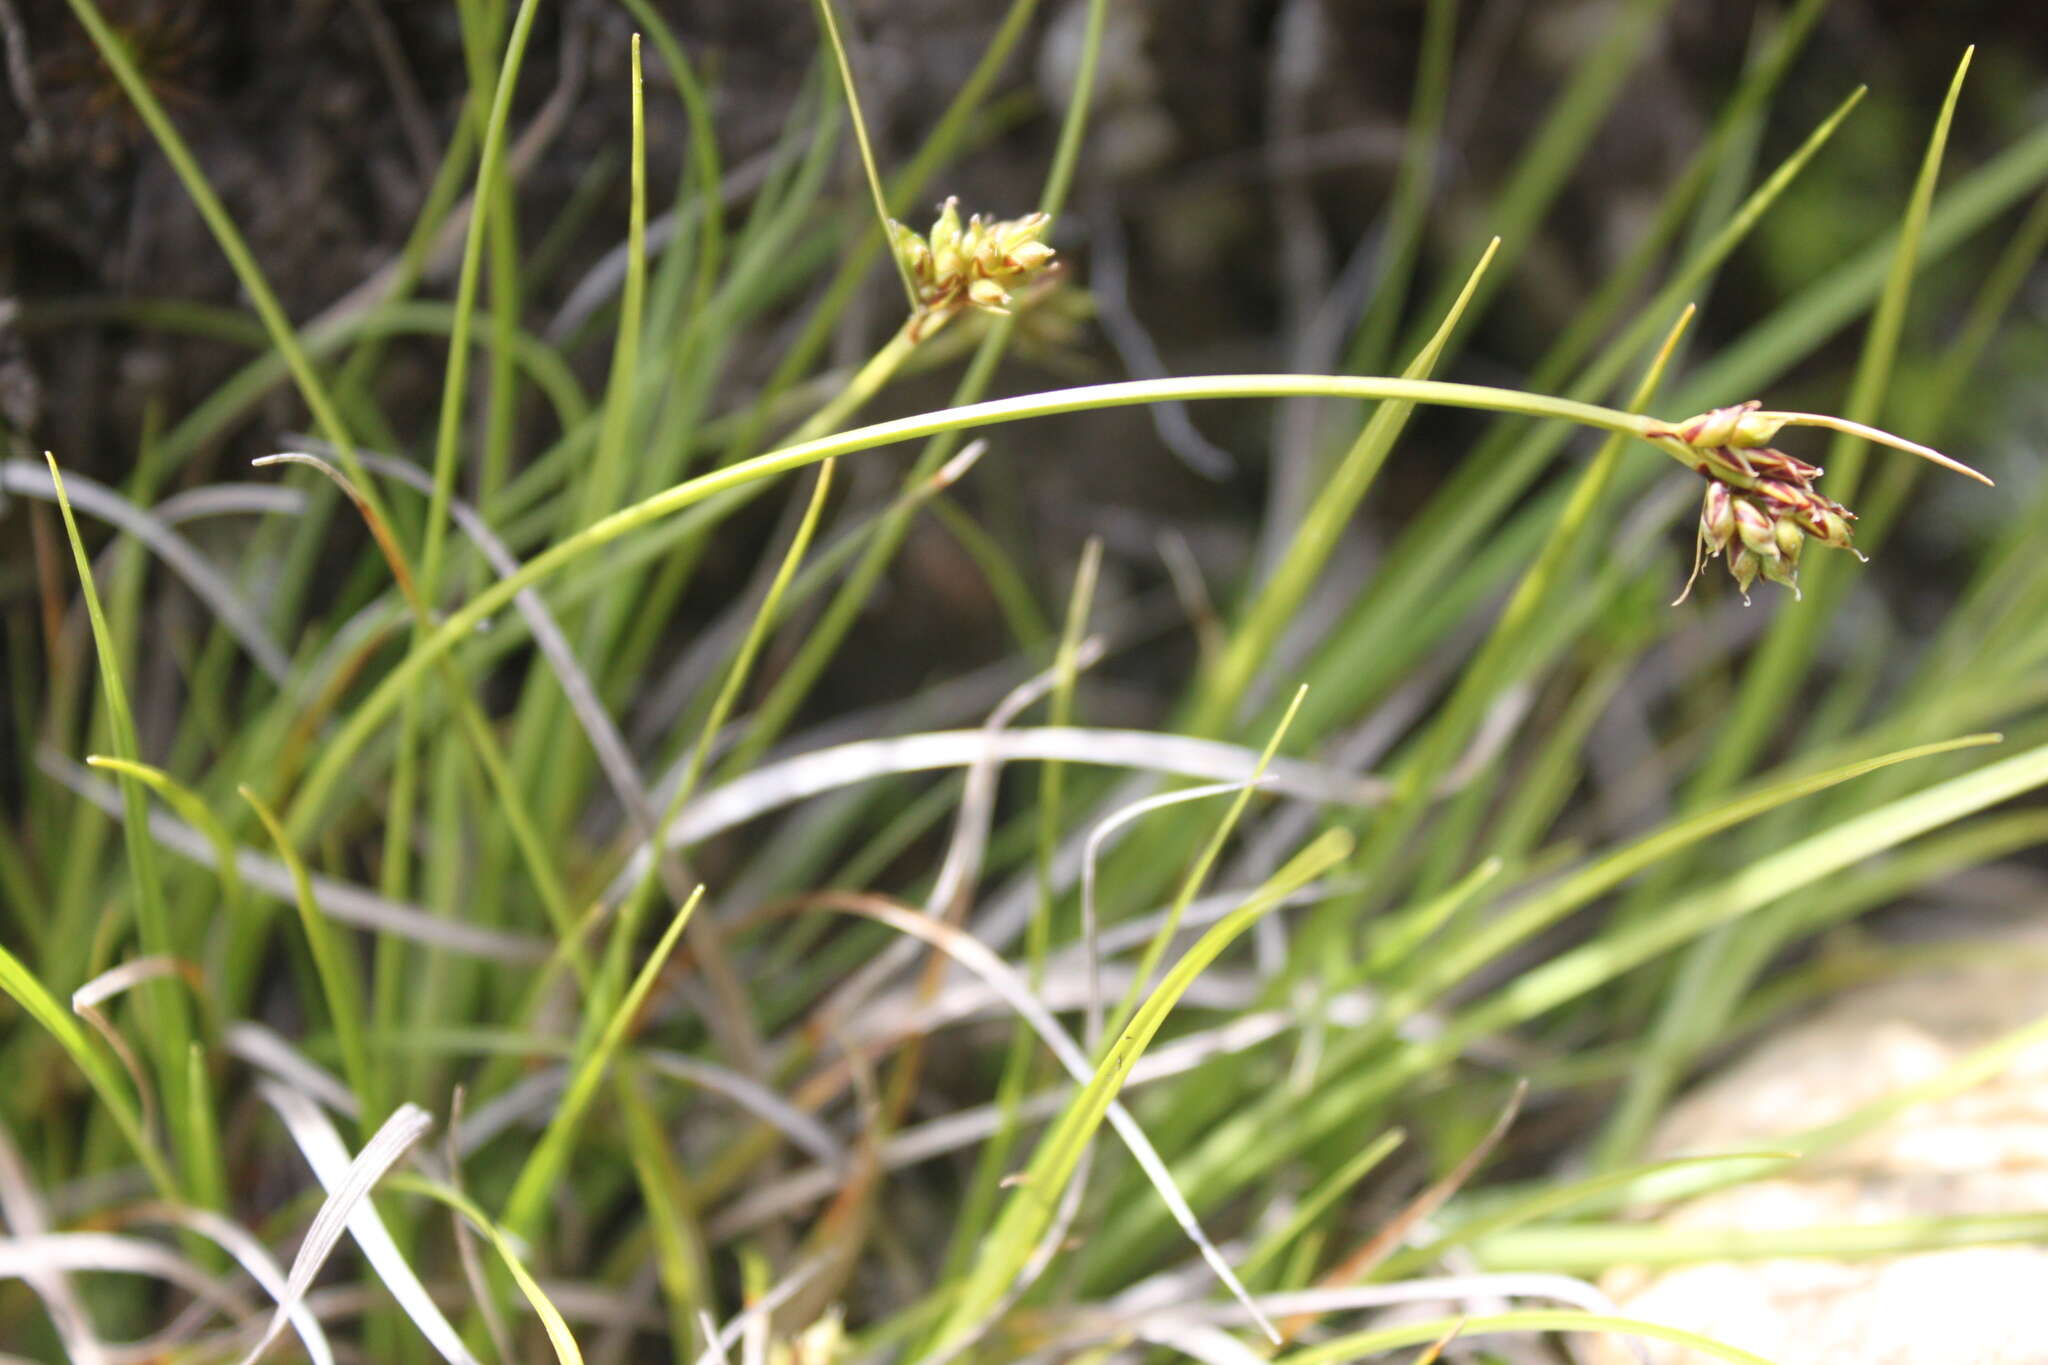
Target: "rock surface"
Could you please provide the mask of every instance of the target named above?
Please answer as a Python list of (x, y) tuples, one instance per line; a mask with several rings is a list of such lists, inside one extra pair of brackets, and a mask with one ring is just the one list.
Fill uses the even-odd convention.
[[(1629, 1314), (1696, 1331), (1789, 1365), (2037, 1365), (2048, 1360), (2048, 1246), (1981, 1246), (1862, 1261), (1791, 1259), (1704, 1264), (1662, 1272), (1618, 1271), (1604, 1285)], [(1751, 1148), (1840, 1118), (1869, 1101), (1940, 1074), (1969, 1051), (2048, 1016), (2047, 932), (2015, 937), (2011, 964), (1921, 975), (1854, 991), (1807, 1022), (1771, 1038), (1673, 1108), (1653, 1144), (1658, 1155)], [(1883, 1128), (1777, 1178), (1703, 1196), (1666, 1212), (1660, 1221), (1670, 1228), (1763, 1230), (1879, 1223), (1952, 1214), (2012, 1214), (2048, 1208), (2048, 1042), (2024, 1050), (2004, 1073), (1973, 1089), (1913, 1108)], [(1652, 1344), (1656, 1365), (1693, 1365), (1707, 1356)], [(1636, 1360), (1623, 1342), (1602, 1345), (1602, 1363)]]

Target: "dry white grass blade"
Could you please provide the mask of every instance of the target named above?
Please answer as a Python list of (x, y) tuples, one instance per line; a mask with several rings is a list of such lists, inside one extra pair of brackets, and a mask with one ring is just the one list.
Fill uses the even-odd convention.
[[(623, 739), (559, 625), (537, 590), (529, 588), (515, 595), (514, 604), (559, 683), (618, 800), (642, 831), (651, 833), (657, 820), (645, 785)], [(515, 573), (522, 565), (473, 505), (455, 498), (449, 504), (451, 517), (501, 578)], [(432, 476), (414, 464), (379, 453), (362, 452), (358, 455), (366, 467), (426, 494), (433, 492)]]
[[(1184, 1073), (1216, 1057), (1243, 1052), (1277, 1038), (1300, 1025), (1293, 1011), (1273, 1010), (1244, 1015), (1216, 1028), (1193, 1033), (1152, 1047), (1133, 1067), (1124, 1085), (1127, 1090)], [(737, 1236), (774, 1219), (787, 1216), (834, 1194), (843, 1178), (839, 1170), (826, 1166), (813, 1166), (758, 1186), (720, 1212), (708, 1225), (713, 1236), (722, 1239)], [(896, 1170), (968, 1147), (991, 1136), (1009, 1120), (1001, 1106), (991, 1103), (955, 1112), (900, 1131), (882, 1144), (877, 1155), (884, 1169)], [(1014, 1121), (1033, 1126), (1055, 1116), (1072, 1096), (1064, 1089), (1031, 1095), (1017, 1104)], [(1336, 997), (1329, 1005), (1330, 1020), (1348, 1027), (1361, 1026), (1372, 1014), (1371, 1000), (1361, 994)]]
[[(1180, 920), (1180, 931), (1184, 935), (1212, 924), (1246, 901), (1270, 872), (1270, 868), (1259, 880), (1235, 888), (1199, 896), (1190, 901)], [(1170, 908), (1157, 908), (1101, 931), (1098, 949), (1104, 958), (1147, 944), (1170, 914)], [(1282, 899), (1277, 908), (1284, 909), (1309, 905), (1360, 889), (1363, 883), (1354, 879), (1340, 879), (1313, 883)], [(1079, 966), (1084, 950), (1081, 944), (1072, 944), (1053, 951), (1048, 971)], [(1235, 784), (1225, 790), (1237, 790)]]
[[(1550, 1300), (1602, 1316), (1622, 1316), (1619, 1306), (1594, 1284), (1573, 1276), (1545, 1272), (1473, 1273), (1392, 1282), (1259, 1295), (1258, 1306), (1273, 1317), (1329, 1314), (1434, 1303), (1463, 1306), (1463, 1312), (1484, 1311), (1487, 1303), (1515, 1299)], [(1162, 1309), (1155, 1303), (1115, 1313), (1109, 1321), (1062, 1341), (1062, 1346), (1071, 1349), (1129, 1334), (1166, 1343), (1168, 1334), (1242, 1320), (1240, 1307), (1191, 1299)], [(1639, 1338), (1625, 1337), (1631, 1350), (1644, 1365), (1651, 1359)]]
[(828, 1166), (843, 1167), (849, 1156), (845, 1147), (823, 1124), (770, 1088), (734, 1070), (669, 1050), (643, 1048), (635, 1055), (652, 1070), (688, 1082), (725, 1097), (750, 1114), (782, 1132), (796, 1146)]
[[(1000, 1005), (1000, 998), (964, 970), (954, 969), (938, 997), (920, 1004), (915, 988), (902, 983), (864, 1003), (843, 1025), (850, 1040), (858, 1043), (937, 1028), (950, 1021)], [(1047, 964), (1040, 997), (1059, 1013), (1085, 1005), (1086, 945), (1078, 942), (1055, 949)], [(1196, 897), (1182, 916), (1177, 944), (1230, 912), (1253, 893), (1255, 885)], [(1103, 962), (1126, 949), (1147, 944), (1171, 911), (1163, 907), (1101, 931), (1099, 949)], [(1280, 908), (1298, 907), (1358, 889), (1354, 881), (1315, 883), (1281, 900)], [(1213, 1004), (1220, 994), (1203, 986), (1214, 973), (1206, 973), (1191, 986), (1190, 1002), (1205, 1000)], [(1128, 988), (1128, 979), (1105, 967), (1104, 994)]]
[(71, 1005), (74, 1012), (84, 1016), (108, 999), (148, 980), (177, 974), (180, 967), (179, 959), (158, 955), (134, 959), (103, 972), (77, 988), (72, 994)]
[[(670, 847), (700, 842), (769, 812), (848, 785), (906, 773), (968, 766), (982, 759), (1005, 763), (1023, 760), (1058, 761), (1241, 784), (1253, 774), (1259, 751), (1222, 742), (1144, 731), (1074, 727), (1037, 727), (1002, 731), (992, 736), (980, 730), (944, 731), (852, 742), (766, 765), (694, 799), (669, 828), (665, 842)], [(1330, 804), (1350, 806), (1371, 805), (1385, 799), (1387, 784), (1374, 777), (1351, 777), (1305, 761), (1275, 757), (1267, 767), (1266, 785), (1278, 793)], [(641, 847), (607, 890), (607, 901), (617, 901), (644, 873), (648, 851)]]
[[(1386, 798), (1386, 783), (1370, 774), (1348, 774), (1287, 759), (1277, 759), (1268, 767), (1267, 786), (1277, 793), (1313, 802), (1363, 806), (1375, 805)], [(1038, 869), (1032, 866), (1012, 876), (975, 916), (969, 928), (977, 938), (998, 950), (1014, 944), (1038, 909), (1041, 893)], [(859, 979), (870, 993), (914, 960), (917, 950), (911, 942), (891, 943), (860, 970)], [(1085, 837), (1077, 832), (1064, 839), (1053, 855), (1050, 881), (1056, 894), (1074, 888), (1081, 874)], [(1088, 819), (1098, 819), (1153, 791), (1156, 779), (1149, 770), (1122, 783), (1094, 807)], [(1257, 751), (1236, 749), (1237, 760), (1227, 772), (1194, 771), (1182, 775), (1242, 782), (1256, 769)], [(851, 981), (841, 988), (833, 1008), (844, 1011), (858, 1005), (867, 995), (855, 992)], [(1291, 781), (1305, 770), (1319, 779), (1307, 788)], [(1338, 800), (1321, 793), (1326, 783), (1345, 786)], [(1005, 737), (1006, 742), (1033, 731), (1015, 731)], [(1171, 606), (1167, 603), (1161, 620), (1171, 620)], [(1130, 732), (1084, 731), (1080, 734), (1120, 734)], [(1261, 882), (1263, 876), (1243, 879)], [(1216, 745), (1227, 752), (1232, 746)]]
[[(187, 539), (151, 511), (136, 507), (117, 492), (75, 472), (65, 477), (65, 494), (74, 509), (111, 524), (135, 537), (178, 575), (242, 644), (257, 666), (276, 683), (283, 684), (291, 670), (287, 654), (270, 635), (259, 614)], [(0, 461), (0, 488), (54, 503), (57, 494), (48, 468), (26, 460)]]
[[(1012, 690), (991, 712), (980, 730), (985, 739), (983, 751), (970, 763), (949, 847), (926, 904), (927, 914), (945, 917), (978, 879), (993, 822), (1002, 760), (997, 740), (1016, 716), (1051, 692), (1061, 681), (1058, 668), (1046, 669)], [(1077, 673), (1100, 661), (1106, 649), (1106, 641), (1097, 635), (1083, 640), (1075, 650), (1074, 668)]]
[[(545, 962), (553, 951), (551, 943), (536, 937), (483, 929), (386, 898), (354, 884), (311, 872), (311, 880), (323, 912), (334, 920), (474, 957), (521, 964)], [(116, 787), (46, 746), (36, 752), (39, 770), (119, 821), (125, 813)], [(166, 811), (152, 807), (148, 819), (148, 833), (162, 848), (209, 869), (217, 862), (213, 846), (205, 836)], [(236, 868), (246, 885), (286, 904), (296, 903), (290, 872), (276, 859), (246, 848), (237, 851)]]
[(98, 1007), (104, 1001), (144, 981), (177, 974), (180, 966), (177, 959), (166, 956), (147, 956), (116, 966), (84, 983), (73, 992), (70, 1003), (73, 1012), (88, 1022), (108, 1045), (129, 1075), (136, 1088), (140, 1101), (142, 1126), (145, 1132), (154, 1132), (157, 1119), (156, 1097), (148, 1073), (124, 1037)]
[[(388, 1119), (353, 1161), (331, 1123), (311, 1099), (276, 1083), (262, 1082), (258, 1090), (278, 1114), (329, 1196), (308, 1232), (292, 1271), (293, 1298), (300, 1297), (344, 1228), (353, 1236), (371, 1267), (432, 1347), (452, 1365), (479, 1365), (402, 1256), (366, 1195), (390, 1166), (431, 1127), (432, 1118), (416, 1105), (405, 1104)], [(282, 1303), (260, 1345), (242, 1364), (249, 1365), (281, 1328), (285, 1309)]]
[(717, 1323), (708, 1311), (700, 1308), (697, 1315), (699, 1329), (707, 1344), (706, 1354), (712, 1365), (730, 1365), (730, 1360), (720, 1339)]
[[(281, 1306), (292, 1297), (286, 1272), (250, 1231), (210, 1210), (157, 1204), (145, 1206), (140, 1212), (143, 1217), (171, 1223), (205, 1236), (223, 1248)], [(300, 1295), (286, 1312), (314, 1365), (333, 1365), (333, 1350), (319, 1322)]]
[(101, 1003), (146, 980), (178, 974), (178, 959), (161, 958), (139, 958), (102, 972), (72, 992), (72, 1013), (87, 1022), (119, 1059), (135, 1085), (135, 1095), (141, 1099), (141, 1127), (144, 1132), (156, 1132), (156, 1087), (150, 1084), (150, 1073), (110, 1018), (99, 1011)]
[[(981, 752), (971, 760), (951, 844), (926, 905), (926, 913), (944, 918), (970, 883), (978, 879), (992, 823), (1001, 763), (997, 742), (1012, 719), (1059, 684), (1058, 665), (1036, 674), (1007, 693), (991, 712), (981, 731), (984, 741)], [(856, 970), (834, 990), (819, 1012), (820, 1027), (829, 1035), (847, 1031), (854, 1009), (876, 991), (899, 966), (898, 957), (886, 951)], [(1082, 640), (1074, 650), (1073, 667), (1076, 675), (1099, 662), (1106, 652), (1106, 636), (1096, 635)], [(1096, 570), (1085, 561), (1081, 572), (1092, 578)], [(910, 948), (908, 940), (894, 947)]]
[(248, 482), (224, 482), (193, 488), (167, 497), (153, 507), (151, 512), (167, 524), (182, 524), (188, 521), (233, 515), (269, 516), (274, 515), (302, 515), (307, 500), (301, 490), (280, 485)]
[(1134, 1330), (1134, 1335), (1143, 1340), (1166, 1347), (1206, 1365), (1267, 1365), (1267, 1357), (1247, 1346), (1221, 1329), (1211, 1326), (1182, 1323), (1144, 1323)]
[[(1330, 752), (1330, 764), (1339, 772), (1360, 773), (1377, 763), (1426, 711), (1458, 664), (1470, 657), (1472, 632), (1458, 631), (1413, 676), (1336, 744)], [(1243, 852), (1229, 866), (1224, 876), (1233, 882), (1256, 883), (1268, 878), (1311, 834), (1320, 813), (1311, 804), (1291, 803), (1279, 807), (1246, 838)]]
[[(54, 1270), (37, 1270), (22, 1277), (42, 1302), (69, 1360), (87, 1365), (100, 1365), (107, 1357), (95, 1333), (90, 1316), (66, 1275)], [(17, 1147), (4, 1121), (0, 1121), (0, 1213), (7, 1230), (18, 1236), (35, 1237), (49, 1232), (48, 1214), (28, 1175)]]
[[(861, 913), (940, 948), (992, 986), (1041, 1039), (1073, 1080), (1084, 1086), (1092, 1079), (1094, 1069), (1085, 1053), (1039, 1000), (1023, 977), (979, 941), (959, 930), (892, 905), (878, 902), (868, 905)], [(1112, 1099), (1106, 1117), (1179, 1226), (1229, 1291), (1249, 1307), (1251, 1297), (1205, 1232), (1157, 1152), (1123, 1103)], [(1269, 1337), (1279, 1338), (1267, 1323)]]
[(1154, 795), (1126, 805), (1091, 826), (1084, 845), (1082, 869), (1082, 951), (1088, 986), (1085, 1008), (1084, 1044), (1092, 1054), (1099, 1043), (1102, 1024), (1101, 959), (1102, 950), (1100, 925), (1095, 896), (1099, 855), (1104, 843), (1112, 835), (1151, 812), (1177, 805), (1239, 791), (1244, 783), (1217, 783)]
[[(1217, 1055), (1246, 1050), (1282, 1034), (1292, 1023), (1279, 1011), (1244, 1017), (1219, 1029), (1182, 1038), (1146, 1052), (1124, 1083), (1126, 1090), (1181, 1073)], [(753, 1188), (709, 1221), (708, 1232), (722, 1240), (737, 1236), (778, 1218), (787, 1216), (834, 1194), (844, 1179), (842, 1170), (817, 1164)], [(884, 1170), (896, 1170), (951, 1153), (987, 1139), (1010, 1120), (1003, 1107), (992, 1103), (972, 1107), (904, 1129), (883, 1143), (876, 1154)], [(1013, 1121), (1029, 1127), (1054, 1117), (1072, 1097), (1068, 1089), (1038, 1092), (1018, 1102)]]
[(742, 1319), (743, 1325), (740, 1342), (741, 1350), (741, 1365), (768, 1365), (770, 1319), (768, 1314), (750, 1314)]
[[(546, 1279), (538, 1281), (566, 1321), (584, 1324), (613, 1325), (623, 1323), (640, 1332), (659, 1333), (670, 1325), (663, 1310), (633, 1303), (615, 1287), (584, 1281)], [(330, 1327), (388, 1305), (388, 1296), (374, 1284), (356, 1282), (318, 1287), (305, 1298), (308, 1307), (322, 1323)], [(453, 1279), (428, 1284), (433, 1302), (451, 1311), (465, 1311), (474, 1304), (466, 1285)], [(253, 1329), (242, 1332), (242, 1340), (253, 1338)]]
[(1439, 783), (1435, 795), (1440, 798), (1456, 794), (1486, 770), (1516, 732), (1534, 698), (1534, 690), (1526, 684), (1517, 684), (1503, 692), (1492, 704), (1465, 750)]
[(265, 1026), (239, 1020), (226, 1027), (223, 1040), (229, 1053), (285, 1082), (293, 1090), (311, 1096), (337, 1113), (352, 1119), (359, 1115), (360, 1107), (355, 1097), (337, 1077), (308, 1058), (288, 1041)]
[(102, 1232), (70, 1232), (0, 1238), (0, 1278), (25, 1278), (50, 1272), (107, 1272), (126, 1273), (162, 1280), (180, 1287), (232, 1319), (247, 1316), (252, 1307), (225, 1284), (167, 1247), (146, 1240)]
[[(986, 985), (970, 976), (952, 981), (927, 1002), (919, 1003), (914, 992), (899, 992), (862, 1008), (841, 1037), (847, 1045), (874, 1049), (911, 1035), (931, 1033), (971, 1021), (1009, 1016), (1007, 1003)], [(1039, 999), (1052, 1013), (1085, 1012), (1090, 1000), (1118, 997), (1134, 988), (1137, 981), (1134, 964), (1103, 965), (1094, 981), (1084, 965), (1063, 959), (1056, 965), (1050, 963), (1035, 989)], [(1256, 1008), (1271, 992), (1270, 976), (1258, 970), (1210, 969), (1190, 984), (1179, 1008), (1233, 1013)], [(1329, 1002), (1336, 1015), (1354, 1025), (1370, 1018), (1372, 997), (1363, 991), (1348, 993)]]
[(729, 1350), (740, 1341), (753, 1321), (768, 1322), (775, 1311), (803, 1288), (829, 1261), (829, 1256), (814, 1256), (800, 1265), (762, 1295), (760, 1299), (722, 1327), (712, 1331), (707, 1315), (706, 1345), (695, 1365), (729, 1365)]

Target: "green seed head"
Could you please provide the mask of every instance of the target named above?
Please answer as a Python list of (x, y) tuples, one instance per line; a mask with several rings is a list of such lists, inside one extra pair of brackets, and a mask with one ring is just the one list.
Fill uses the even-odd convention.
[(1805, 533), (1791, 517), (1781, 517), (1774, 524), (1774, 534), (1781, 556), (1789, 563), (1796, 565), (1806, 538)]
[(1747, 498), (1732, 498), (1732, 506), (1736, 531), (1744, 548), (1759, 558), (1773, 560), (1781, 556), (1772, 518)]
[(899, 224), (891, 223), (891, 243), (910, 274), (923, 319), (946, 318), (968, 305), (997, 315), (1010, 313), (1014, 292), (1050, 263), (1055, 252), (1041, 240), (1051, 221), (1046, 213), (1034, 213), (1015, 220), (994, 220), (975, 214), (962, 224), (956, 199), (947, 199), (928, 236), (923, 238)]
[(1762, 568), (1762, 560), (1745, 546), (1737, 550), (1731, 557), (1729, 568), (1746, 602), (1748, 601), (1750, 590)]

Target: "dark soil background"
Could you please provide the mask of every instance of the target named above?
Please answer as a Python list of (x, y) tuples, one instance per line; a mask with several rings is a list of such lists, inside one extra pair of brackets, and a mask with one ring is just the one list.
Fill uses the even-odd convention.
[[(1423, 5), (1322, 0), (1117, 0), (1090, 151), (1059, 244), (1083, 283), (1106, 241), (1128, 259), (1130, 305), (1173, 372), (1292, 368), (1299, 338), (1342, 266), (1381, 222), (1411, 94)], [(247, 358), (242, 348), (92, 319), (95, 300), (142, 297), (237, 305), (229, 267), (61, 0), (0, 0), (7, 59), (0, 111), (0, 298), (17, 306), (0, 332), (0, 411), (18, 444), (106, 478), (122, 475), (149, 409), (180, 416)], [(394, 256), (467, 89), (453, 6), (416, 0), (105, 0), (296, 320), (312, 320)], [(1896, 218), (1953, 64), (1969, 41), (1981, 45), (1949, 157), (1953, 178), (2041, 116), (2048, 24), (2036, 5), (1839, 2), (1822, 19), (1771, 117), (1758, 165), (1766, 170), (1859, 81), (1873, 96), (1722, 280), (1697, 330), (1702, 346), (1732, 334)], [(1639, 230), (1725, 97), (1772, 6), (1681, 0), (1501, 299), (1473, 335), (1458, 377), (1513, 383)], [(1227, 583), (1255, 538), (1273, 415), (1248, 404), (1205, 406), (1194, 415), (1205, 438), (1233, 456), (1236, 472), (1217, 481), (1190, 471), (1137, 411), (1091, 416), (1085, 444), (1055, 421), (1006, 435), (1019, 457), (1006, 462), (1049, 573), (1088, 530), (1103, 532), (1128, 564), (1153, 559), (1152, 534), (1168, 521), (1188, 532), (1214, 577)], [(1425, 247), (1426, 278), (1468, 268), (1486, 197), (1508, 174), (1574, 61), (1606, 32), (1615, 3), (1474, 0), (1461, 6), (1447, 148)], [(553, 128), (520, 180), (521, 241), (540, 239), (596, 157), (624, 157), (629, 15), (617, 4), (555, 0), (545, 5), (519, 93), (515, 128)], [(1004, 6), (943, 0), (843, 0), (884, 163), (901, 165), (983, 49)], [(816, 58), (816, 30), (805, 0), (661, 4), (710, 81), (726, 166), (740, 165), (774, 140)], [(1045, 3), (1006, 84), (1026, 93), (1017, 120), (933, 187), (1000, 214), (1029, 210), (1049, 159), (1081, 4)], [(997, 640), (985, 600), (948, 598), (949, 550), (911, 546), (898, 587), (962, 630), (905, 638), (919, 673)], [(624, 235), (621, 174), (529, 302), (537, 327), (592, 262)], [(439, 389), (438, 347), (397, 345), (381, 391), (397, 428), (425, 442)], [(223, 478), (304, 420), (294, 397), (281, 390), (261, 417), (179, 472), (181, 483)], [(650, 195), (663, 204), (682, 173), (687, 129), (664, 71), (649, 61)], [(1938, 327), (1998, 242), (1984, 240), (1940, 270), (1915, 321)], [(1107, 379), (1128, 371), (1092, 326), (1066, 347), (1067, 373)], [(1412, 454), (1390, 468), (1381, 515), (1396, 515), (1434, 475)], [(863, 316), (870, 345), (894, 324), (892, 281), (878, 268)], [(2001, 422), (2031, 395), (1994, 380), (1978, 419)], [(951, 373), (907, 386), (887, 404), (943, 402)], [(588, 381), (601, 374), (609, 341), (602, 335), (573, 355)], [(1811, 377), (1838, 385), (1854, 334)], [(866, 213), (850, 155), (844, 168), (846, 213)], [(1450, 445), (1451, 419), (1431, 418), (1412, 440)], [(1058, 377), (1022, 364), (1004, 382), (1028, 388)], [(9, 555), (8, 595), (26, 591), (23, 560)], [(426, 292), (446, 297), (445, 268)]]

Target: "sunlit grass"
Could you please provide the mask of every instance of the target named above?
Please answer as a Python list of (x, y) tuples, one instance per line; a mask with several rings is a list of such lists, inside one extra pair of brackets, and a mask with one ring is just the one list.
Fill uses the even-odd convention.
[[(758, 167), (723, 164), (700, 58), (637, 0), (628, 89), (586, 92), (631, 111), (619, 269), (557, 278), (558, 238), (521, 245), (508, 154), (535, 1), (457, 0), (471, 95), (398, 267), (334, 316), (295, 326), (168, 113), (92, 0), (69, 3), (224, 252), (253, 314), (170, 301), (82, 301), (34, 325), (121, 321), (234, 340), (253, 352), (242, 370), (143, 444), (118, 490), (61, 476), (84, 451), (0, 464), (0, 526), (54, 501), (70, 555), (37, 560), (37, 605), (7, 625), (47, 666), (14, 665), (22, 805), (0, 832), (6, 1094), (0, 1096), (0, 1205), (24, 1287), (0, 1289), (0, 1340), (80, 1359), (169, 1328), (195, 1360), (355, 1350), (405, 1359), (737, 1358), (987, 1360), (1148, 1344), (1211, 1359), (1415, 1359), (1494, 1332), (1636, 1331), (1736, 1361), (1754, 1356), (1616, 1313), (1592, 1281), (1607, 1267), (1747, 1255), (1862, 1255), (2041, 1236), (2038, 1213), (1718, 1238), (1619, 1221), (1626, 1206), (1776, 1173), (2004, 1065), (2034, 1033), (1993, 1043), (1940, 1078), (1768, 1150), (1648, 1160), (1656, 1121), (1715, 1045), (1838, 981), (1765, 972), (1828, 927), (2040, 840), (2039, 814), (1998, 808), (2048, 784), (2048, 580), (2033, 473), (1970, 451), (2002, 484), (1982, 502), (1933, 647), (1866, 606), (1886, 586), (1839, 549), (1851, 540), (1881, 546), (1932, 489), (1920, 479), (2048, 233), (2039, 207), (1972, 299), (1940, 384), (1894, 394), (1896, 376), (1949, 341), (1912, 301), (1922, 267), (2048, 184), (2048, 134), (1942, 183), (1960, 66), (1896, 223), (1769, 316), (1681, 352), (1699, 298), (1852, 116), (1854, 91), (1775, 167), (1747, 159), (1819, 5), (1805, 0), (1751, 62), (1636, 253), (1516, 383), (1460, 365), (1657, 32), (1667, 5), (1636, 2), (1580, 62), (1463, 244), (1423, 251), (1455, 29), (1435, 2), (1380, 286), (1340, 352), (1372, 370), (1083, 381), (987, 399), (1020, 335), (1089, 285), (1080, 235), (1061, 231), (1087, 136), (1108, 0), (1094, 0), (1039, 201), (901, 230), (1015, 111), (1004, 92), (1038, 6), (1014, 0), (956, 101), (899, 169), (869, 137), (845, 13), (817, 0), (822, 61)], [(1101, 547), (1050, 577), (977, 486), (1032, 420), (1138, 405), (1331, 399), (1353, 414), (1263, 578), (1179, 566), (1180, 618), (1109, 594)], [(845, 721), (829, 680), (880, 661), (862, 628), (926, 513), (988, 581), (1019, 644), (997, 667)], [(1487, 1156), (1519, 1138), (1502, 1052), (1531, 1058), (1532, 1098), (1600, 1101), (1574, 1175), (1490, 1187)], [(1699, 526), (1738, 577), (1793, 582), (1750, 649), (1725, 581), (1673, 610), (1701, 473), (1766, 522)], [(1137, 726), (1102, 724), (1091, 669), (1159, 645), (1164, 629), (1206, 642)], [(411, 332), (446, 341), (435, 412), (388, 407), (386, 339)], [(822, 359), (888, 250), (908, 295), (842, 369)], [(692, 136), (678, 185), (648, 183), (647, 102), (679, 99)], [(1403, 459), (1444, 467), (1430, 500), (1399, 526), (1381, 516), (1379, 475)], [(1802, 369), (1849, 324), (1868, 324), (1838, 413)], [(1387, 532), (1371, 577), (1335, 604), (1322, 586), (1363, 517)], [(138, 728), (128, 689), (171, 657), (178, 686), (169, 733)], [(1612, 706), (1646, 722), (1626, 772), (1587, 753)], [(253, 430), (280, 452), (252, 476), (203, 464), (224, 435)], [(415, 298), (435, 238), (455, 244), (450, 299)], [(904, 414), (900, 380), (949, 374), (949, 403)], [(317, 439), (260, 428), (288, 382)], [(719, 562), (743, 588), (711, 626), (695, 611)], [(1793, 452), (1802, 424), (1831, 428), (1825, 484)], [(196, 635), (162, 625), (179, 582), (209, 611)], [(1464, 448), (1414, 426), (1432, 407), (1468, 413)], [(1447, 1315), (1377, 1327), (1357, 1315), (1413, 1300)], [(765, 542), (737, 514), (775, 498), (785, 519)], [(348, 508), (371, 543), (351, 559), (329, 534)], [(255, 515), (201, 541), (188, 517)], [(1505, 1297), (1527, 1307), (1460, 1320), (1459, 1306)], [(733, 358), (778, 343), (751, 387)], [(852, 132), (863, 184), (834, 174)]]

